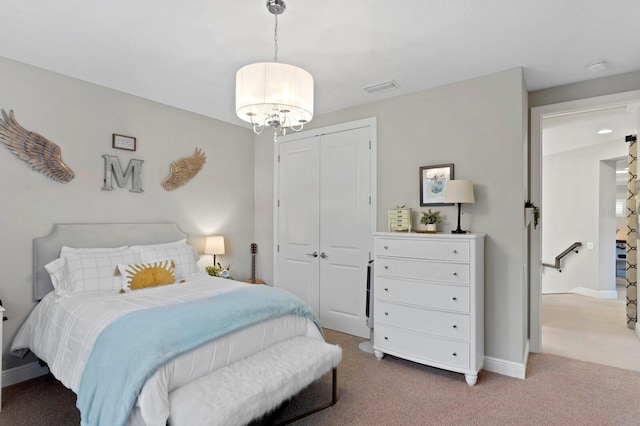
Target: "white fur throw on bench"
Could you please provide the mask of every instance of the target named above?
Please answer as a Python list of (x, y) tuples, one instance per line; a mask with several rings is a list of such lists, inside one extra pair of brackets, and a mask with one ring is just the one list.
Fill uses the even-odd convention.
[(309, 337), (295, 337), (273, 346), (224, 368), (216, 371), (172, 392), (169, 397), (171, 414), (169, 420), (170, 426), (215, 425), (244, 425), (276, 408), (283, 402), (296, 394), (340, 363), (342, 356), (341, 348)]

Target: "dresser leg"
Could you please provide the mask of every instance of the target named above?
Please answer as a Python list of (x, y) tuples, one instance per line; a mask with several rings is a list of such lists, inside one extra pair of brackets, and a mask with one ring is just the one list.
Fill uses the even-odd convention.
[(375, 357), (379, 360), (382, 360), (384, 356), (384, 353), (380, 351), (376, 350), (374, 352)]
[(473, 375), (467, 374), (465, 376), (466, 381), (469, 386), (474, 386), (477, 382), (477, 375)]

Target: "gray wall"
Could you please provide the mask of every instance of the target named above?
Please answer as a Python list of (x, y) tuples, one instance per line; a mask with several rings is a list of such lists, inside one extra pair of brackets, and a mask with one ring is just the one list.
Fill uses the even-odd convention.
[[(250, 273), (249, 244), (253, 241), (254, 199), (254, 137), (250, 130), (156, 103), (15, 62), (0, 58), (0, 107), (14, 110), (18, 122), (28, 129), (38, 132), (60, 145), (65, 163), (75, 171), (76, 178), (68, 184), (57, 183), (34, 171), (0, 144), (0, 180), (3, 184), (1, 192), (0, 223), (2, 242), (0, 265), (3, 275), (0, 292), (9, 320), (4, 323), (3, 370), (32, 361), (32, 357), (20, 360), (8, 354), (8, 348), (17, 330), (34, 306), (32, 299), (32, 239), (48, 234), (54, 223), (105, 222), (176, 222), (199, 250), (203, 249), (203, 235), (224, 234), (227, 242), (227, 255), (220, 260), (233, 263), (231, 271), (236, 278), (246, 279)], [(103, 154), (118, 156), (123, 167), (133, 158), (145, 160), (142, 167), (143, 193), (130, 193), (127, 188), (107, 192), (101, 190), (103, 178)], [(192, 155), (196, 146), (207, 154), (207, 162), (201, 172), (188, 184), (172, 192), (165, 192), (159, 184), (168, 173), (170, 163), (176, 159)], [(137, 137), (138, 150), (133, 152), (110, 148), (112, 132)]]
[[(578, 254), (570, 254), (562, 262), (563, 269), (561, 273), (551, 268), (542, 268), (542, 293), (562, 293), (574, 290), (588, 290), (590, 295), (597, 296), (599, 292), (615, 292), (614, 254), (615, 250), (615, 217), (613, 212), (615, 204), (615, 163), (604, 168), (603, 161), (625, 156), (628, 151), (627, 145), (621, 138), (578, 149), (558, 153), (544, 157), (543, 180), (543, 206), (544, 227), (542, 227), (542, 257), (544, 262), (553, 264), (555, 257), (575, 241), (584, 243)], [(594, 242), (594, 249), (588, 249), (586, 242)]]
[(576, 100), (583, 99), (636, 90), (640, 90), (640, 70), (632, 72), (594, 79), (566, 85), (529, 92), (529, 108)]
[[(523, 279), (524, 251), (524, 221), (523, 214), (524, 180), (523, 163), (527, 130), (525, 113), (527, 102), (521, 69), (517, 68), (486, 76), (315, 117), (308, 128), (316, 128), (371, 117), (377, 117), (378, 156), (377, 161), (378, 231), (387, 231), (387, 209), (402, 203), (417, 211), (426, 210), (419, 206), (419, 166), (455, 163), (455, 177), (469, 179), (474, 183), (476, 204), (463, 206), (462, 228), (486, 233), (486, 294), (485, 313), (486, 355), (518, 363), (522, 363), (527, 336), (527, 298), (526, 283)], [(256, 139), (256, 240), (261, 248), (258, 263), (259, 274), (269, 283), (273, 279), (273, 133), (266, 131)], [(457, 225), (456, 206), (438, 208), (447, 216), (439, 229), (447, 233)]]

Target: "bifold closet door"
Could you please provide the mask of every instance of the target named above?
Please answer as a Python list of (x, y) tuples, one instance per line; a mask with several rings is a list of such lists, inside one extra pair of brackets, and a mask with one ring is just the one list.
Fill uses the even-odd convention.
[(278, 209), (278, 260), (278, 279), (275, 285), (290, 291), (307, 303), (315, 315), (319, 317), (319, 187), (319, 138), (311, 138), (279, 144), (279, 197), (277, 201)]
[(369, 143), (369, 128), (362, 128), (322, 136), (320, 154), (320, 254), (325, 256), (320, 258), (320, 318), (324, 327), (362, 337), (369, 338), (369, 329), (366, 325), (366, 278), (371, 239), (370, 224), (371, 165)]
[(371, 169), (370, 128), (362, 128), (327, 134), (316, 137), (279, 143), (278, 214), (277, 285), (290, 291), (302, 298), (318, 316), (323, 327), (363, 337), (369, 337), (365, 314), (367, 265), (369, 260), (371, 239)]

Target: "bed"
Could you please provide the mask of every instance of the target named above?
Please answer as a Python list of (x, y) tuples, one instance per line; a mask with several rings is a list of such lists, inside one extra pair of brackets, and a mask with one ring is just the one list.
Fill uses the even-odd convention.
[[(206, 275), (196, 266), (197, 252), (186, 243), (186, 235), (174, 224), (57, 224), (48, 236), (34, 240), (34, 298), (40, 301), (14, 339), (11, 349), (12, 355), (23, 356), (30, 350), (48, 365), (52, 374), (77, 395), (83, 425), (120, 424), (136, 425), (195, 424), (216, 424), (244, 424), (265, 414), (332, 369), (334, 382), (331, 406), (335, 401), (335, 369), (342, 358), (340, 348), (324, 342), (318, 323), (306, 306), (285, 291), (261, 285), (253, 285)], [(168, 276), (176, 282), (163, 281)]]

